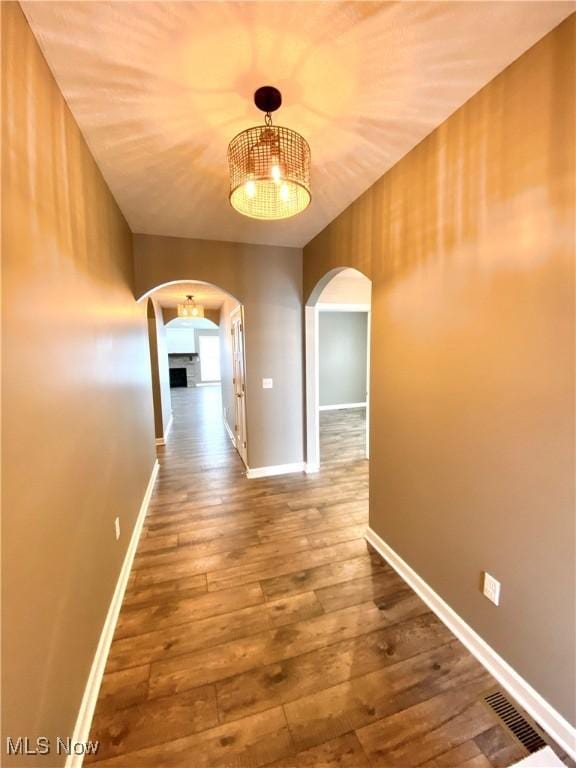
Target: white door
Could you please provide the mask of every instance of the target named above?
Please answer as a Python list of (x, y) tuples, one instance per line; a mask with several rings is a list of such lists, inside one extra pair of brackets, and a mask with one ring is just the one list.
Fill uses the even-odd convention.
[(199, 343), (201, 382), (219, 382), (221, 377), (220, 370), (220, 344), (218, 335), (198, 335)]
[(233, 386), (235, 405), (235, 421), (234, 434), (236, 447), (245, 465), (247, 466), (247, 444), (246, 425), (245, 366), (244, 328), (242, 307), (240, 307), (231, 314), (233, 367)]

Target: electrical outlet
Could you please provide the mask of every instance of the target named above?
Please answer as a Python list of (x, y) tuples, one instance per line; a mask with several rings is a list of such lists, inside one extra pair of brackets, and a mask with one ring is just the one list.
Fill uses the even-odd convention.
[(269, 389), (273, 388), (273, 379), (269, 378), (263, 378), (262, 381), (262, 388), (265, 389)]
[(120, 522), (119, 517), (115, 517), (115, 532), (116, 540), (119, 540), (120, 536)]
[(488, 573), (484, 571), (483, 588), (483, 595), (486, 597), (497, 606), (499, 606), (501, 585), (500, 582)]

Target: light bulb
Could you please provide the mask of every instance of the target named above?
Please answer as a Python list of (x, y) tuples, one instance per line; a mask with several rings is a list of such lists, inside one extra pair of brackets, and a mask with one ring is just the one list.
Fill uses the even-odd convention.
[(249, 198), (253, 198), (255, 196), (256, 192), (256, 186), (254, 180), (250, 180), (246, 182), (245, 187), (246, 194)]
[(195, 306), (192, 310), (192, 316), (197, 316), (198, 314), (198, 310)]
[(271, 168), (271, 176), (273, 180), (277, 183), (281, 180), (281, 173), (280, 168), (278, 164), (274, 164)]
[(287, 202), (289, 201), (289, 191), (288, 186), (284, 183), (283, 183), (280, 188), (280, 197), (282, 201)]

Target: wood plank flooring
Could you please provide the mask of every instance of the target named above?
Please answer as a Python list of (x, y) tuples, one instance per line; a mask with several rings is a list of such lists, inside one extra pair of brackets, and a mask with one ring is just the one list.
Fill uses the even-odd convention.
[(167, 446), (158, 450), (161, 468), (111, 649), (90, 737), (101, 742), (97, 756), (88, 760), (101, 768), (225, 768), (416, 768), (501, 768), (525, 754), (479, 699), (495, 682), (384, 561), (362, 539), (367, 523), (368, 463), (364, 458), (364, 410), (323, 412), (321, 418), (321, 473), (246, 480), (243, 466), (223, 429), (219, 388), (173, 389), (174, 424)]

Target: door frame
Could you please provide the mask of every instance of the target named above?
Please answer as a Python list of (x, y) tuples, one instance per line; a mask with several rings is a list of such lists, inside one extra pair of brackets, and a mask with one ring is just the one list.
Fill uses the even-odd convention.
[(305, 305), (306, 378), (306, 473), (318, 473), (320, 469), (320, 415), (319, 392), (319, 316), (320, 312), (367, 312), (367, 364), (366, 387), (366, 423), (365, 456), (369, 460), (370, 389), (370, 359), (371, 337), (371, 304), (334, 304), (317, 302), (315, 305)]
[[(246, 411), (247, 410), (246, 395), (246, 356), (244, 307), (241, 304), (231, 311), (230, 316), (232, 343), (232, 372), (233, 380), (235, 431), (234, 432), (234, 445), (244, 464), (248, 469), (248, 441)], [(236, 343), (234, 329), (235, 323), (239, 323), (242, 340), (242, 347), (241, 352), (243, 381), (241, 382), (242, 388), (241, 392), (237, 392), (237, 386), (235, 364), (235, 345)], [(243, 407), (241, 410), (241, 424), (244, 440), (239, 439), (236, 408), (237, 404), (237, 399), (239, 395), (243, 398)]]

